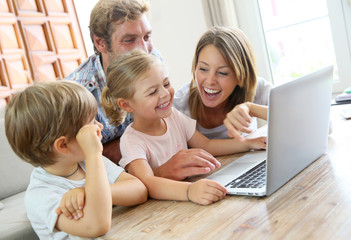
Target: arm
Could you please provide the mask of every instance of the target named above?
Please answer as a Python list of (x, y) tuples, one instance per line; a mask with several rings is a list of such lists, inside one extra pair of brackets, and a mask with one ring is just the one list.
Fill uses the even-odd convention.
[(133, 161), (127, 165), (128, 172), (138, 177), (145, 184), (149, 191), (149, 196), (155, 199), (167, 200), (171, 200), (188, 201), (188, 195), (191, 200), (202, 205), (206, 205), (224, 198), (226, 193), (226, 189), (218, 183), (207, 179), (203, 179), (193, 184), (190, 189), (190, 182), (182, 182), (154, 176), (153, 172), (150, 166), (145, 159), (138, 159)]
[(227, 155), (251, 150), (266, 149), (266, 137), (261, 137), (257, 138), (240, 140), (236, 139), (209, 139), (196, 130), (193, 136), (188, 142), (190, 147), (195, 147), (199, 148), (200, 147), (204, 149), (215, 156)]
[(122, 156), (121, 157), (120, 146), (120, 138), (118, 138), (104, 144), (103, 147), (103, 155), (109, 159), (113, 162), (118, 165), (119, 162)]
[(101, 135), (99, 127), (96, 125), (91, 124), (83, 127), (79, 131), (76, 137), (76, 139), (80, 146), (85, 156), (86, 164), (85, 203), (83, 211), (83, 217), (76, 221), (68, 219), (63, 214), (59, 215), (56, 224), (56, 228), (70, 234), (83, 237), (96, 237), (105, 234), (109, 229), (111, 225), (112, 203), (111, 191), (102, 157), (102, 152)]
[(118, 178), (115, 183), (111, 184), (112, 200), (113, 205), (126, 206), (131, 206), (139, 204), (146, 202), (148, 197), (148, 193), (147, 189), (143, 183), (137, 178), (126, 172), (122, 172)]
[(250, 102), (246, 102), (235, 106), (233, 110), (228, 113), (225, 120), (224, 119), (224, 124), (228, 130), (229, 136), (241, 140), (245, 139), (241, 136), (240, 132), (250, 133), (252, 131), (248, 128), (251, 121), (251, 117), (255, 117), (267, 120), (267, 113), (268, 109), (267, 106), (260, 105)]
[(155, 175), (160, 177), (167, 178), (175, 180), (182, 180), (188, 177), (202, 174), (206, 174), (215, 169), (221, 166), (220, 162), (214, 158), (211, 154), (202, 149), (197, 149), (185, 149), (181, 150), (165, 163), (159, 167), (153, 170)]

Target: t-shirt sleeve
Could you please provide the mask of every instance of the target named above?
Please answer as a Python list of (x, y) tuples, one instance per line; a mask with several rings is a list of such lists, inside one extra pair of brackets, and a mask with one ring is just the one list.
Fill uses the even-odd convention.
[(175, 108), (173, 108), (173, 114), (176, 121), (182, 128), (185, 132), (186, 137), (186, 141), (189, 141), (192, 136), (194, 135), (196, 128), (196, 120), (195, 120), (191, 118), (179, 111)]
[(147, 160), (147, 148), (144, 143), (143, 145), (143, 140), (139, 138), (136, 134), (131, 133), (130, 129), (128, 128), (122, 136), (120, 142), (120, 146), (122, 157), (119, 163), (120, 166), (124, 168), (131, 162), (137, 159), (143, 159)]
[(124, 170), (122, 167), (118, 166), (107, 158), (103, 156), (103, 159), (106, 171), (108, 178), (109, 183), (111, 184), (115, 182), (120, 175)]
[(257, 83), (256, 94), (254, 99), (254, 103), (262, 105), (268, 105), (268, 99), (269, 93), (273, 86), (272, 83), (262, 78), (258, 78)]

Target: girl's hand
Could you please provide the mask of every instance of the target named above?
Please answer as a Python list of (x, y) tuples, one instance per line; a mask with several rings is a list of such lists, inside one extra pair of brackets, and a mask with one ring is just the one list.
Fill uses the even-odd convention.
[(190, 185), (188, 189), (188, 199), (192, 201), (201, 205), (208, 205), (220, 200), (224, 198), (227, 192), (226, 188), (221, 185), (217, 182), (212, 180), (206, 179), (202, 179), (200, 180), (195, 182), (191, 184)]
[(248, 139), (244, 140), (247, 141), (249, 145), (250, 150), (261, 150), (266, 149), (267, 139), (266, 137), (260, 137), (256, 138)]
[(251, 133), (250, 125), (251, 121), (250, 110), (250, 104), (247, 102), (238, 105), (234, 107), (234, 109), (228, 113), (227, 113), (226, 117), (224, 121), (224, 124), (228, 130), (228, 133), (229, 137), (232, 137), (237, 139), (243, 141), (244, 139), (240, 132)]
[(56, 214), (58, 215), (62, 214), (68, 218), (68, 219), (72, 219), (77, 220), (83, 217), (83, 210), (85, 202), (85, 192), (84, 188), (75, 188), (70, 190), (64, 194), (61, 200), (60, 206), (56, 209)]

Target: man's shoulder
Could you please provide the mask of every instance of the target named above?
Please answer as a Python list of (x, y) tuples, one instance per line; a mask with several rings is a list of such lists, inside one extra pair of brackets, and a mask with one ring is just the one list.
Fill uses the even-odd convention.
[(65, 78), (66, 80), (70, 80), (79, 81), (83, 79), (87, 79), (89, 76), (93, 76), (102, 69), (102, 68), (99, 55), (94, 54), (86, 59), (81, 65)]

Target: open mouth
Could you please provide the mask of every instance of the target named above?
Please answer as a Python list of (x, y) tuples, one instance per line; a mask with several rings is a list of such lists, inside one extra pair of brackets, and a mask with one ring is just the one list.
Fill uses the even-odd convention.
[(217, 95), (222, 91), (220, 90), (210, 89), (205, 87), (203, 88), (206, 95), (210, 97), (213, 97)]
[(156, 107), (158, 109), (162, 109), (166, 108), (170, 105), (170, 101), (167, 102)]

